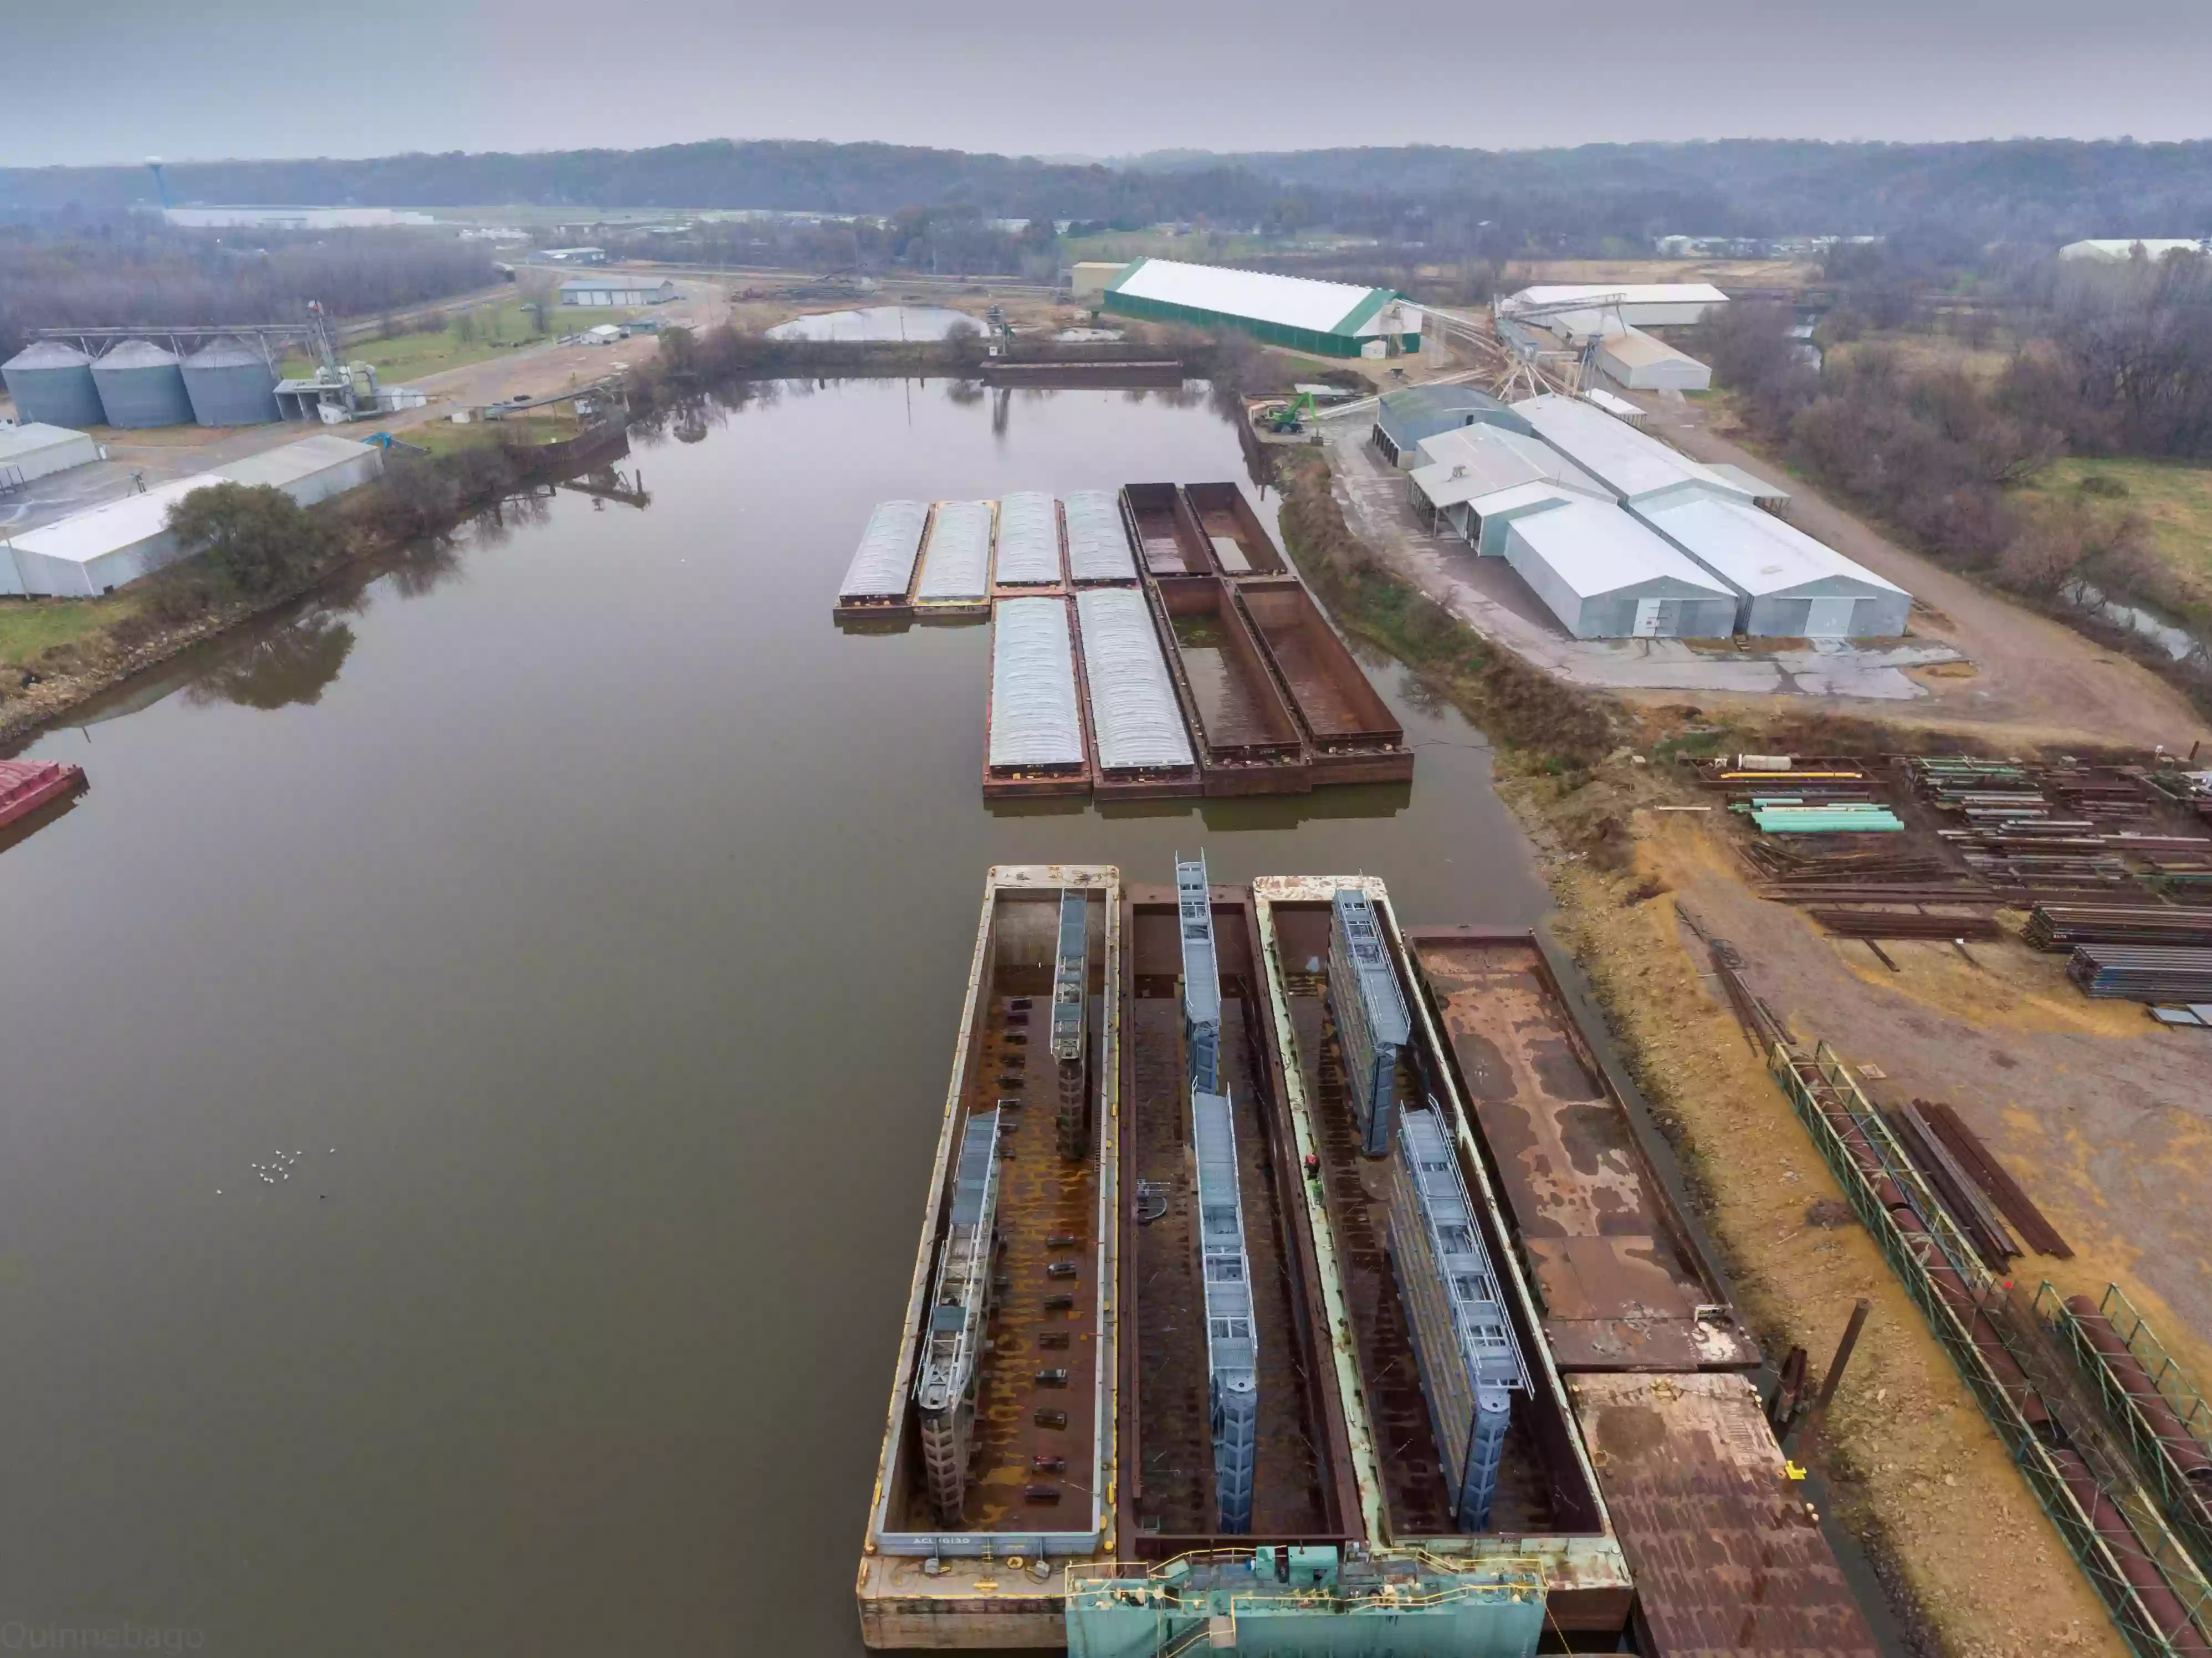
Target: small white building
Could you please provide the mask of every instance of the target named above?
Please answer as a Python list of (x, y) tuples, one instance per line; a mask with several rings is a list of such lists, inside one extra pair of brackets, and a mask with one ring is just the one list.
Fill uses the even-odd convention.
[(16, 426), (0, 428), (0, 489), (17, 486), (52, 474), (101, 459), (101, 449), (87, 434), (64, 427), (33, 422)]
[(1514, 518), (1504, 528), (1505, 560), (1572, 636), (1578, 639), (1727, 637), (1733, 630), (1738, 600), (1729, 588), (1632, 515), (1611, 503), (1577, 498)]
[(1501, 319), (1538, 310), (1550, 313), (1530, 319), (1554, 332), (1584, 337), (1601, 331), (1612, 318), (1630, 327), (1686, 326), (1698, 323), (1711, 307), (1727, 303), (1729, 296), (1711, 284), (1596, 284), (1534, 285), (1498, 302), (1496, 312)]
[(270, 486), (282, 489), (302, 507), (308, 507), (377, 479), (382, 475), (384, 454), (380, 447), (331, 434), (303, 439), (215, 469), (217, 478), (249, 486)]
[(1674, 496), (1635, 511), (1638, 517), (1738, 594), (1735, 629), (1750, 636), (1826, 639), (1896, 637), (1905, 631), (1912, 600), (1909, 592), (1772, 515), (1736, 500)]
[(2166, 238), (2086, 239), (2063, 246), (2057, 254), (2062, 260), (2122, 262), (2132, 259), (2138, 249), (2151, 261), (2156, 261), (2170, 252), (2212, 253), (2212, 239)]
[(640, 307), (672, 301), (678, 296), (676, 283), (667, 278), (656, 282), (643, 276), (622, 276), (576, 278), (562, 282), (558, 288), (560, 302), (563, 306)]
[(1601, 373), (1626, 390), (1702, 392), (1710, 388), (1711, 374), (1709, 366), (1633, 326), (1604, 336), (1596, 346), (1596, 364)]
[(0, 593), (61, 597), (95, 597), (134, 581), (184, 555), (166, 522), (169, 507), (193, 491), (227, 481), (213, 474), (201, 474), (164, 484), (73, 514), (48, 525), (0, 538)]

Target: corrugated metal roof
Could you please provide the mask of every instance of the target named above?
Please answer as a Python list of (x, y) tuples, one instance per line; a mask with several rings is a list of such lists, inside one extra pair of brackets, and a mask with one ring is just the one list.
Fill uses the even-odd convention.
[(1134, 589), (1114, 588), (1084, 592), (1077, 600), (1092, 726), (1100, 766), (1107, 769), (1194, 765), (1194, 753), (1145, 596)]
[(1544, 482), (1596, 499), (1613, 500), (1612, 492), (1552, 446), (1537, 439), (1496, 426), (1479, 425), (1448, 430), (1423, 440), (1418, 448), (1430, 464), (1413, 469), (1412, 477), (1434, 505), (1456, 504), (1527, 483)]
[(1638, 329), (1630, 327), (1620, 332), (1607, 335), (1599, 348), (1600, 355), (1630, 367), (1667, 362), (1686, 362), (1702, 367), (1696, 359)]
[(88, 562), (105, 555), (143, 542), (166, 531), (168, 507), (193, 492), (229, 481), (211, 473), (180, 479), (83, 511), (40, 528), (15, 534), (11, 538), (17, 550), (75, 562)]
[(1109, 490), (1075, 491), (1063, 500), (1070, 577), (1078, 581), (1135, 580), (1138, 572), (1115, 494)]
[(13, 464), (27, 457), (58, 447), (93, 445), (88, 434), (75, 428), (33, 422), (10, 428), (0, 428), (0, 465)]
[(1711, 283), (1686, 284), (1568, 284), (1534, 286), (1519, 291), (1503, 302), (1500, 310), (1590, 300), (1618, 298), (1621, 303), (1632, 305), (1711, 303), (1725, 302), (1729, 296)]
[(246, 485), (276, 487), (359, 460), (371, 451), (370, 446), (335, 435), (323, 434), (293, 442), (222, 465), (217, 470), (224, 479)]
[(994, 608), (989, 763), (993, 768), (1081, 764), (1085, 760), (1072, 645), (1066, 601), (1057, 597), (1002, 600)]
[(1359, 316), (1396, 296), (1389, 290), (1228, 268), (1148, 258), (1137, 261), (1111, 285), (1112, 291), (1134, 297), (1321, 332), (1376, 331), (1371, 316)]
[(1525, 542), (1575, 594), (1587, 599), (1662, 580), (1679, 582), (1688, 593), (1734, 599), (1733, 592), (1650, 528), (1613, 503), (1580, 501), (1515, 520), (1511, 533)]
[(1006, 495), (1000, 502), (996, 580), (1002, 585), (1054, 585), (1061, 580), (1057, 502), (1052, 495), (1041, 492), (1018, 492)]
[(1819, 588), (1818, 597), (1869, 592), (1900, 594), (1905, 591), (1768, 513), (1737, 501), (1694, 495), (1660, 504), (1638, 514), (1699, 562), (1749, 596), (1756, 598)]
[(1754, 500), (1785, 501), (1791, 498), (1791, 492), (1784, 487), (1764, 479), (1740, 466), (1728, 463), (1706, 463), (1708, 469), (1732, 485), (1751, 495)]
[(916, 603), (979, 600), (988, 598), (993, 521), (992, 507), (989, 501), (942, 501), (935, 507), (915, 595)]
[(903, 598), (910, 584), (928, 510), (925, 503), (902, 499), (879, 503), (872, 515), (839, 589), (841, 598)]
[(1543, 439), (1621, 498), (1631, 500), (1687, 483), (1702, 483), (1721, 495), (1742, 493), (1711, 471), (1617, 418), (1579, 399), (1548, 393), (1511, 405)]

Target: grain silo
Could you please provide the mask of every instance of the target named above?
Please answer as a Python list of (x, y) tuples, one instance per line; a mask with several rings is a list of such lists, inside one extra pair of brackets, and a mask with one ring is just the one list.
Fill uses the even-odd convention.
[(93, 363), (92, 373), (108, 425), (119, 428), (143, 428), (190, 423), (195, 418), (178, 357), (168, 349), (143, 339), (125, 339)]
[(104, 423), (105, 414), (91, 370), (91, 358), (76, 347), (58, 340), (36, 340), (0, 367), (0, 375), (15, 401), (18, 421), (77, 428)]
[(185, 358), (180, 369), (194, 419), (203, 427), (227, 427), (274, 422), (282, 417), (272, 390), (278, 378), (266, 355), (250, 340), (228, 336), (213, 341)]

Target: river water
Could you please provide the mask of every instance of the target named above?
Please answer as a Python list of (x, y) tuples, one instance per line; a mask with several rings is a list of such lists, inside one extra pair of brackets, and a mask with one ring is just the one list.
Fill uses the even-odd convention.
[(643, 509), (565, 490), (133, 687), (27, 752), (85, 765), (94, 788), (76, 809), (0, 853), (0, 1618), (54, 1631), (121, 1625), (195, 1634), (213, 1655), (858, 1653), (851, 1589), (986, 865), (1046, 859), (1118, 861), (1130, 878), (1170, 881), (1172, 853), (1204, 847), (1217, 875), (1364, 871), (1385, 877), (1409, 920), (1528, 924), (1545, 907), (1525, 847), (1490, 788), (1484, 740), (1455, 714), (1422, 708), (1388, 664), (1370, 669), (1420, 750), (1413, 784), (1268, 801), (994, 811), (979, 796), (988, 630), (980, 626), (861, 636), (831, 623), (833, 588), (875, 501), (1244, 477), (1235, 430), (1194, 391), (1015, 392), (858, 380), (789, 387), (623, 463), (651, 495)]

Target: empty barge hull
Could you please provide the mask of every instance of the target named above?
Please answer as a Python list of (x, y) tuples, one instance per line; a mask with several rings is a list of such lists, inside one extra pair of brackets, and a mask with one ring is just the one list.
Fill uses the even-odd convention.
[[(1115, 1306), (1121, 906), (1118, 872), (1102, 865), (994, 866), (988, 878), (910, 1291), (855, 1594), (864, 1638), (874, 1647), (1054, 1646), (1065, 1640), (1061, 1566), (1112, 1558), (1117, 1537)], [(917, 1384), (962, 1327), (946, 1290), (963, 1215), (981, 1178), (963, 1156), (980, 1143), (998, 1149), (983, 1269), (965, 1281), (987, 1286), (988, 1310), (962, 1351), (969, 1412), (959, 1417), (959, 1455), (945, 1455), (946, 1412), (926, 1418)], [(1081, 1057), (1055, 1058), (1062, 1027), (1053, 1017), (1065, 894), (1080, 942), (1066, 979), (1078, 1016), (1066, 1027)]]
[(1186, 485), (1183, 491), (1205, 538), (1214, 573), (1234, 578), (1286, 574), (1284, 560), (1242, 491), (1233, 483), (1205, 483)]
[(1820, 1655), (1821, 1658), (1872, 1658), (1878, 1650), (1840, 1567), (1772, 1437), (1753, 1383), (1738, 1374), (1640, 1375), (1615, 1373), (1574, 1376), (1569, 1391), (1635, 1580), (1637, 1649), (1652, 1658), (1718, 1658), (1722, 1655)]
[[(1625, 1628), (1630, 1611), (1631, 1582), (1557, 1372), (1543, 1344), (1534, 1301), (1510, 1247), (1508, 1226), (1463, 1127), (1455, 1151), (1530, 1379), (1530, 1393), (1516, 1397), (1487, 1531), (1456, 1531), (1407, 1309), (1388, 1252), (1390, 1199), (1377, 1162), (1361, 1156), (1361, 1134), (1351, 1108), (1326, 984), (1332, 897), (1340, 887), (1363, 890), (1372, 902), (1401, 981), (1409, 981), (1383, 884), (1368, 878), (1261, 878), (1251, 888), (1277, 1048), (1301, 1157), (1317, 1176), (1304, 1187), (1341, 1398), (1345, 1400), (1354, 1471), (1370, 1540), (1452, 1558), (1522, 1558), (1535, 1563), (1546, 1578), (1548, 1617), (1563, 1632), (1612, 1633)], [(1433, 1029), (1416, 1005), (1414, 1036), (1402, 1081), (1409, 1097), (1444, 1096)]]
[(1405, 937), (1430, 1013), (1443, 1035), (1449, 1073), (1485, 1145), (1535, 1286), (1551, 1349), (1563, 1371), (1755, 1370), (1761, 1357), (1645, 1152), (1626, 1105), (1578, 1023), (1538, 939), (1529, 932), (1464, 927), (1411, 928)]
[(1120, 495), (1131, 542), (1136, 547), (1145, 572), (1151, 575), (1206, 574), (1212, 567), (1206, 536), (1181, 489), (1171, 483), (1125, 483)]
[(1312, 787), (1313, 775), (1300, 733), (1244, 618), (1232, 603), (1229, 584), (1215, 575), (1166, 577), (1148, 583), (1162, 637), (1191, 729), (1197, 738), (1207, 796), (1306, 792)]
[(1231, 1536), (1216, 1531), (1204, 1291), (1200, 1278), (1188, 1062), (1179, 982), (1182, 962), (1176, 888), (1139, 884), (1127, 890), (1123, 932), (1123, 1129), (1121, 1335), (1123, 1556), (1157, 1562), (1194, 1551), (1278, 1544), (1339, 1546), (1362, 1537), (1349, 1441), (1321, 1309), (1318, 1265), (1305, 1218), (1297, 1165), (1246, 890), (1220, 884), (1210, 889), (1220, 993), (1219, 1081), (1233, 1106), (1259, 1373), (1260, 1419), (1249, 1531)]
[(987, 703), (982, 791), (986, 799), (1082, 796), (1090, 793), (1094, 780), (1088, 729), (1077, 676), (1073, 607), (1064, 596), (1030, 596), (1000, 600), (993, 609), (991, 671)]
[(1403, 730), (1300, 580), (1287, 577), (1244, 580), (1235, 584), (1234, 598), (1297, 717), (1308, 746), (1316, 783), (1401, 782), (1413, 777), (1413, 754), (1405, 744)]

